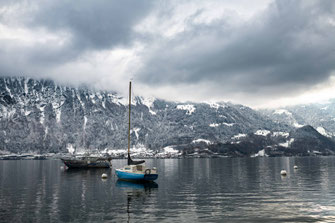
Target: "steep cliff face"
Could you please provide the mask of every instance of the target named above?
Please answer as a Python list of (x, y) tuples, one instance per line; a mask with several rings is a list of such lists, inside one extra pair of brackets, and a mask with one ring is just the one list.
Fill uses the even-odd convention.
[[(56, 152), (65, 151), (68, 144), (72, 144), (75, 148), (106, 149), (123, 149), (127, 147), (127, 100), (114, 92), (102, 91), (96, 91), (85, 88), (74, 88), (58, 85), (48, 80), (37, 80), (26, 78), (0, 78), (0, 150), (5, 150), (13, 152), (24, 152), (28, 151), (45, 152)], [(154, 150), (170, 146), (188, 145), (203, 140), (207, 140), (211, 143), (223, 143), (230, 140), (235, 135), (252, 133), (260, 129), (284, 131), (289, 131), (291, 127), (274, 122), (265, 116), (245, 106), (228, 103), (185, 103), (171, 102), (150, 98), (134, 97), (132, 104), (132, 145), (141, 146)]]

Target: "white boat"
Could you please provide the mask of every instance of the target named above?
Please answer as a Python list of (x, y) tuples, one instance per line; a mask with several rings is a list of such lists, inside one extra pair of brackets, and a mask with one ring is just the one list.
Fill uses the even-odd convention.
[(122, 180), (137, 181), (152, 181), (157, 179), (158, 177), (157, 169), (155, 167), (151, 168), (147, 168), (144, 163), (146, 161), (133, 161), (130, 156), (130, 133), (131, 121), (130, 117), (131, 111), (131, 82), (130, 80), (129, 87), (129, 112), (128, 133), (128, 165), (123, 167), (124, 168), (116, 169), (115, 171), (118, 178)]

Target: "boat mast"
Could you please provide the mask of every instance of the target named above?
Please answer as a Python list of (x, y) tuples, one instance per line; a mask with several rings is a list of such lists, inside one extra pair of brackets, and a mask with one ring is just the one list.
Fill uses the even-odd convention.
[(137, 165), (145, 162), (144, 160), (138, 161), (133, 161), (130, 156), (130, 133), (131, 121), (131, 117), (130, 119), (131, 115), (131, 80), (129, 83), (129, 115), (128, 132), (128, 165)]
[(131, 121), (130, 119), (131, 115), (130, 117), (131, 111), (131, 80), (129, 83), (129, 115), (128, 130), (128, 157), (130, 157), (130, 129), (131, 125), (130, 121)]

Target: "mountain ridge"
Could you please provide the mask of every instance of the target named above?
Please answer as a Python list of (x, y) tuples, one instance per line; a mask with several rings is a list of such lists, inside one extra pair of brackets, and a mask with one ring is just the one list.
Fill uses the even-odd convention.
[[(5, 77), (0, 79), (0, 123), (1, 129), (0, 134), (1, 150), (6, 150), (12, 152), (23, 152), (32, 151), (40, 153), (51, 152), (66, 152), (69, 145), (77, 149), (87, 149), (92, 150), (97, 149), (101, 151), (123, 149), (127, 147), (127, 100), (113, 91), (97, 91), (84, 87), (71, 87), (58, 85), (54, 82), (49, 80), (37, 80), (29, 78), (23, 78)], [(238, 105), (227, 102), (213, 103), (181, 103), (137, 96), (132, 101), (132, 118), (131, 145), (137, 147), (144, 147), (151, 150), (159, 151), (171, 147), (187, 154), (189, 150), (205, 150), (218, 151), (224, 145), (231, 150), (241, 150), (243, 154), (249, 155), (264, 149), (264, 145), (271, 145), (270, 141), (278, 143), (285, 143), (283, 138), (278, 141), (278, 136), (272, 135), (279, 132), (285, 135), (294, 130), (295, 127), (286, 122), (281, 123), (267, 115), (242, 105)], [(266, 131), (271, 132), (271, 137), (267, 135), (269, 142), (260, 139), (258, 145), (251, 142)], [(248, 135), (250, 142), (236, 143), (239, 135)], [(250, 137), (255, 134), (257, 137)]]

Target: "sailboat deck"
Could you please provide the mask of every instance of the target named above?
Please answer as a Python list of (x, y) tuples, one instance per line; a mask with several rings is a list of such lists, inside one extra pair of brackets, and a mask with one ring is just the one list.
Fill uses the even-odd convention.
[(127, 166), (122, 167), (124, 168), (118, 169), (118, 170), (129, 173), (140, 174), (157, 174), (157, 170), (155, 168), (149, 169), (147, 168), (143, 165), (129, 165)]

